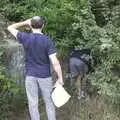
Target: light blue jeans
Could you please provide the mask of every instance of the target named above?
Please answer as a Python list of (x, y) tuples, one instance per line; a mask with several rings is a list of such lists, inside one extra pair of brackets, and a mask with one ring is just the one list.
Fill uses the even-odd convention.
[(40, 120), (40, 116), (38, 106), (38, 91), (40, 88), (42, 96), (45, 103), (47, 118), (47, 120), (56, 120), (55, 109), (55, 107), (53, 103), (51, 98), (51, 94), (53, 86), (52, 83), (52, 79), (51, 77), (47, 78), (41, 78), (30, 76), (26, 76), (25, 84), (26, 90), (28, 101), (29, 109), (31, 120)]

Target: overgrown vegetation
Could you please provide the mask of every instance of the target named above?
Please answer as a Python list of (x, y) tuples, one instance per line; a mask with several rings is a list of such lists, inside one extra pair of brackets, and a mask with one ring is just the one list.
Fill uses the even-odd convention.
[(92, 49), (93, 55), (95, 56), (97, 64), (95, 67), (95, 71), (89, 75), (89, 78), (93, 87), (98, 94), (102, 95), (106, 99), (115, 104), (120, 104), (120, 8), (120, 4), (119, 0), (53, 0), (16, 0), (0, 0), (0, 11), (8, 20), (18, 22), (16, 21), (24, 20), (33, 16), (36, 15), (44, 16), (46, 20), (46, 27), (43, 31), (47, 34), (55, 41), (59, 54), (62, 58), (68, 54), (69, 49), (74, 46), (81, 49), (84, 48), (88, 48)]
[(21, 92), (21, 88), (20, 87), (16, 85), (15, 80), (13, 80), (9, 78), (5, 75), (1, 73), (0, 74), (0, 119), (5, 120), (9, 119), (7, 118), (9, 117), (15, 113), (19, 111), (20, 114), (22, 109), (23, 111), (25, 108), (25, 97), (23, 97), (23, 92)]
[[(25, 111), (25, 106), (27, 105), (26, 102), (26, 98), (24, 97), (24, 93), (23, 88), (22, 88), (17, 84), (16, 83), (17, 80), (15, 78), (11, 78), (8, 73), (8, 71), (6, 71), (6, 69), (5, 65), (7, 66), (9, 61), (7, 57), (7, 55), (8, 55), (10, 51), (6, 51), (6, 45), (5, 47), (2, 40), (0, 48), (0, 120), (8, 120), (9, 117), (11, 117), (17, 113), (17, 112), (21, 114), (23, 111), (24, 109)], [(12, 120), (12, 118), (10, 119)]]

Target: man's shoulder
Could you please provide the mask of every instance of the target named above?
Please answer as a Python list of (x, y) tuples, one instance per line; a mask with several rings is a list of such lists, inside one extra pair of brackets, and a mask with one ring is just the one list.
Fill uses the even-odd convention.
[(54, 42), (50, 37), (46, 35), (42, 35), (43, 39), (49, 44), (49, 43), (53, 43), (54, 45)]
[(52, 39), (48, 36), (44, 34), (41, 35), (45, 38), (45, 39), (49, 41), (50, 40)]
[(16, 34), (16, 38), (20, 43), (24, 43), (28, 40), (26, 39), (29, 39), (29, 33), (25, 32), (18, 31), (17, 36)]
[(24, 36), (25, 35), (30, 35), (30, 33), (21, 31), (18, 31), (17, 36), (20, 35)]

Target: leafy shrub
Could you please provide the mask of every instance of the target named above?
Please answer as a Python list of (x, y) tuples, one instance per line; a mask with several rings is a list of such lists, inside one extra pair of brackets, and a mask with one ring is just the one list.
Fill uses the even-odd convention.
[(99, 1), (93, 0), (65, 0), (48, 0), (50, 1), (42, 0), (19, 0), (21, 1), (13, 0), (6, 0), (4, 1), (0, 1), (1, 3), (0, 11), (3, 12), (6, 17), (7, 18), (12, 21), (16, 21), (31, 17), (35, 15), (40, 15), (45, 16), (46, 22), (46, 27), (43, 31), (47, 34), (55, 41), (57, 48), (61, 57), (67, 56), (69, 49), (73, 47), (77, 47), (81, 49), (84, 48), (88, 48), (92, 49), (93, 54), (96, 58), (97, 62), (97, 65), (95, 69), (95, 72), (90, 74), (89, 77), (91, 80), (92, 85), (98, 89), (98, 93), (105, 96), (109, 98), (114, 102), (119, 102), (120, 96), (120, 79), (118, 74), (116, 75), (114, 71), (118, 71), (116, 72), (119, 73), (118, 67), (120, 63), (120, 37), (119, 19), (119, 0), (97, 0)]

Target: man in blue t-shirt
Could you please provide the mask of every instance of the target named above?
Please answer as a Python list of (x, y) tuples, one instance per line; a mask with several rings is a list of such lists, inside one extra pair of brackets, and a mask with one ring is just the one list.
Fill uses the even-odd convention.
[[(13, 24), (9, 26), (8, 27), (8, 31), (12, 33), (16, 38), (23, 46), (25, 53), (25, 77), (26, 75), (25, 83), (26, 91), (28, 100), (30, 116), (31, 116), (31, 120), (40, 120), (40, 117), (38, 109), (38, 88), (41, 90), (42, 94), (45, 104), (46, 109), (47, 117), (48, 120), (56, 120), (55, 112), (55, 108), (51, 99), (51, 95), (53, 84), (52, 86), (52, 81), (50, 69), (50, 61), (52, 64), (54, 69), (57, 74), (58, 78), (55, 84), (55, 85), (60, 84), (64, 85), (63, 84), (63, 81), (61, 68), (58, 60), (56, 56), (56, 51), (55, 47), (49, 37), (48, 37), (42, 33), (42, 30), (44, 26), (44, 22), (45, 22), (43, 18), (38, 16), (36, 16), (32, 18), (25, 21)], [(27, 26), (31, 28), (32, 29), (32, 33), (21, 32), (18, 30), (20, 27), (24, 27)]]

